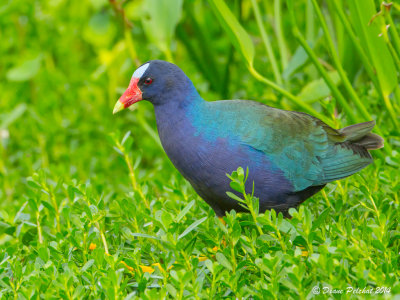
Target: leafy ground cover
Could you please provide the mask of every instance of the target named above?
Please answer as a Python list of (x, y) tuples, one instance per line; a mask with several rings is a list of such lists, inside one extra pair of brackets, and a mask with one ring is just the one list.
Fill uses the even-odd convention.
[[(400, 65), (399, 4), (385, 5), (372, 1), (255, 1), (135, 1), (127, 2), (98, 0), (84, 1), (6, 1), (0, 4), (0, 284), (0, 299), (64, 299), (253, 298), (257, 299), (360, 298), (400, 298), (399, 222), (400, 156), (398, 152), (400, 103), (399, 74)], [(173, 61), (189, 75), (205, 99), (256, 99), (272, 106), (309, 112), (336, 127), (373, 119), (377, 121), (377, 130), (386, 140), (385, 149), (374, 152), (376, 163), (353, 177), (329, 185), (320, 193), (291, 211), (292, 219), (284, 219), (273, 211), (260, 215), (257, 211), (257, 200), (244, 193), (243, 202), (251, 208), (252, 214), (228, 214), (225, 227), (169, 162), (158, 140), (151, 104), (141, 103), (136, 111), (112, 116), (113, 105), (126, 86), (133, 71), (140, 63), (157, 58)], [(233, 186), (241, 192), (246, 172), (240, 169), (232, 175)]]

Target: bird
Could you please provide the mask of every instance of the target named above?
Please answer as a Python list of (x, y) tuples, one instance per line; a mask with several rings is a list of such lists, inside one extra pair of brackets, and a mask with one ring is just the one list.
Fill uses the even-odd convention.
[(220, 218), (232, 210), (239, 212), (247, 212), (246, 208), (226, 192), (237, 193), (230, 186), (230, 180), (227, 175), (241, 167), (249, 171), (245, 187), (246, 193), (251, 193), (254, 187), (254, 196), (259, 199), (259, 209), (261, 213), (271, 209), (288, 217), (288, 209), (296, 207), (325, 187), (327, 183), (347, 177), (359, 171), (372, 163), (373, 159), (369, 151), (382, 148), (384, 144), (383, 138), (371, 132), (375, 125), (375, 121), (364, 122), (339, 129), (335, 129), (313, 116), (306, 113), (279, 109), (251, 100), (229, 100), (207, 101), (202, 98), (192, 82), (180, 68), (174, 64), (160, 60), (152, 60), (143, 64), (134, 71), (128, 87), (115, 104), (114, 114), (141, 100), (146, 100), (153, 103), (158, 133), (164, 150), (175, 167), (192, 186), (197, 193), (215, 212)]

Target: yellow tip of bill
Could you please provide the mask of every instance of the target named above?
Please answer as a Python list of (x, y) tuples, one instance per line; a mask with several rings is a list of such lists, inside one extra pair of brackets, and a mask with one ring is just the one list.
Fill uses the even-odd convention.
[(113, 110), (113, 114), (115, 114), (124, 109), (124, 104), (122, 103), (118, 100), (115, 105)]

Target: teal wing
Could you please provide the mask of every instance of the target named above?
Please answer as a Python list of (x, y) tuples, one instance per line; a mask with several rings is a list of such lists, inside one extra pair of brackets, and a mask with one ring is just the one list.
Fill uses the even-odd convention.
[(242, 101), (235, 101), (238, 106), (240, 102), (244, 117), (235, 121), (234, 129), (240, 137), (242, 143), (262, 152), (281, 169), (293, 185), (296, 192), (311, 186), (320, 185), (352, 175), (372, 162), (372, 158), (366, 149), (348, 140), (345, 133), (330, 127), (318, 119), (307, 114), (276, 109), (254, 102), (248, 101), (244, 106)]

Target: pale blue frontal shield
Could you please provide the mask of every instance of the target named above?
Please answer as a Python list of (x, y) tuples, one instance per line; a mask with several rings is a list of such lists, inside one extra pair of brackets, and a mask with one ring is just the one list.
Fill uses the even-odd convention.
[(146, 63), (144, 64), (137, 69), (135, 71), (132, 76), (132, 78), (138, 78), (140, 79), (146, 71), (148, 69), (149, 65), (149, 63)]

